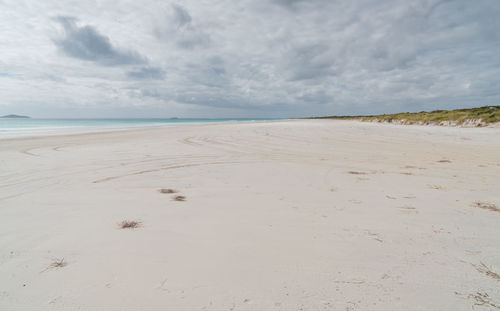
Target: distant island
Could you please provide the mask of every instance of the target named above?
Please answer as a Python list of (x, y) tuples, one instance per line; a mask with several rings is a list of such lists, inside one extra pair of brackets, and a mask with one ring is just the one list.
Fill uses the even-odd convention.
[(370, 122), (377, 122), (410, 125), (432, 125), (451, 126), (474, 127), (480, 127), (495, 124), (500, 124), (500, 106), (485, 106), (485, 107), (465, 109), (449, 110), (437, 110), (429, 112), (421, 111), (423, 112), (411, 113), (407, 112), (403, 113), (375, 115), (355, 116), (338, 116), (316, 117), (313, 119), (332, 119), (355, 120)]
[(30, 118), (29, 116), (25, 116), (21, 115), (9, 114), (11, 115), (0, 116), (0, 118)]

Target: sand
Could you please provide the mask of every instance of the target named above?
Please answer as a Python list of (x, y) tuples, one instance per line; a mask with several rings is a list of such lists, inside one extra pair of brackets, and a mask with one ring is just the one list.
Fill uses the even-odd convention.
[[(352, 121), (296, 120), (277, 122), (189, 125), (152, 129), (60, 136), (0, 140), (0, 310), (382, 310), (491, 310), (500, 308), (500, 211), (480, 205), (500, 206), (500, 129), (486, 128), (472, 129), (374, 124)], [(130, 228), (120, 229), (121, 221), (137, 222)], [(159, 189), (173, 189), (176, 193), (161, 193)]]

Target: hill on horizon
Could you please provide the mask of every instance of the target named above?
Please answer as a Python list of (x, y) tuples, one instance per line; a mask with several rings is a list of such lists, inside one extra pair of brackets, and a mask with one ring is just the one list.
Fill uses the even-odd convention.
[(0, 118), (31, 118), (28, 116), (18, 115), (14, 114), (10, 114), (8, 115), (0, 116)]

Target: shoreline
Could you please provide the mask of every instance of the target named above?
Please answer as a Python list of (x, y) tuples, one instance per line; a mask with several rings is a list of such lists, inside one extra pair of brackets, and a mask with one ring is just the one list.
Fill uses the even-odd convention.
[[(167, 128), (170, 127), (192, 125), (224, 124), (239, 123), (270, 122), (291, 121), (295, 119), (276, 119), (266, 120), (262, 119), (236, 120), (230, 119), (221, 121), (208, 119), (204, 121), (196, 119), (189, 119), (189, 122), (182, 122), (148, 123), (140, 124), (136, 126), (112, 127), (116, 125), (96, 127), (84, 127), (86, 126), (78, 127), (67, 127), (69, 128), (60, 127), (49, 132), (43, 128), (39, 128), (43, 131), (37, 132), (39, 133), (20, 134), (13, 136), (4, 136), (0, 135), (0, 141), (5, 140), (21, 138), (28, 138), (43, 137), (60, 136), (84, 134), (113, 132), (120, 131), (128, 131)], [(98, 119), (42, 119), (45, 120), (89, 120), (94, 121)], [(137, 119), (115, 119), (117, 120), (135, 120)], [(154, 119), (144, 119), (147, 120), (156, 120)], [(41, 120), (39, 119), (31, 119), (34, 120)], [(2, 130), (0, 127), (0, 134)], [(38, 128), (32, 128), (35, 130)], [(108, 119), (111, 120), (116, 120), (114, 119)]]
[(489, 126), (473, 127), (454, 125), (424, 124), (404, 124), (396, 122), (361, 120), (325, 119), (319, 118), (293, 119), (245, 121), (238, 121), (210, 122), (169, 124), (165, 124), (154, 126), (141, 126), (129, 128), (116, 128), (112, 129), (102, 128), (97, 129), (71, 132), (64, 132), (49, 134), (45, 133), (41, 133), (37, 135), (27, 135), (7, 137), (0, 137), (0, 141), (9, 141), (29, 139), (40, 139), (54, 137), (66, 137), (97, 134), (95, 135), (125, 132), (132, 132), (136, 131), (140, 132), (145, 131), (152, 131), (173, 128), (180, 126), (213, 126), (227, 124), (243, 124), (264, 123), (287, 122), (313, 121), (320, 122), (350, 123), (353, 124), (359, 123), (369, 125), (390, 126), (398, 128), (405, 128), (418, 130), (421, 129), (433, 129), (465, 129), (473, 131), (479, 131), (483, 129), (487, 131), (500, 128), (500, 123)]
[[(179, 126), (200, 125), (234, 124), (241, 123), (253, 123), (257, 122), (261, 123), (272, 122), (289, 122), (305, 120), (319, 120), (341, 122), (358, 122), (372, 124), (390, 125), (397, 126), (410, 127), (414, 126), (419, 127), (456, 128), (467, 129), (493, 129), (500, 128), (500, 123), (494, 123), (483, 126), (465, 126), (453, 124), (425, 123), (407, 123), (406, 120), (395, 120), (390, 122), (383, 120), (368, 120), (346, 119), (330, 119), (326, 117), (324, 118), (298, 118), (262, 120), (257, 119), (247, 120), (210, 121), (169, 123), (146, 125), (139, 125), (132, 127), (123, 127), (113, 128), (109, 127), (87, 128), (73, 128), (64, 130), (57, 132), (47, 132), (45, 131), (34, 134), (24, 134), (13, 136), (8, 136), (4, 137), (0, 135), (0, 141), (11, 140), (50, 137), (108, 133), (130, 131), (152, 130)], [(49, 121), (54, 119), (45, 119)]]

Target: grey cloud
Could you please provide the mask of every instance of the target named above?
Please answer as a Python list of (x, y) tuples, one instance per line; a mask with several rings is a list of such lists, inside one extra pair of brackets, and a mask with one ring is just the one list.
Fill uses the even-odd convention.
[(333, 96), (329, 94), (328, 94), (323, 90), (319, 90), (317, 91), (309, 92), (305, 94), (297, 96), (297, 99), (306, 102), (316, 104), (327, 104), (331, 102), (333, 98)]
[(305, 8), (313, 8), (324, 7), (328, 5), (331, 0), (272, 0), (272, 3), (294, 12), (299, 12)]
[(231, 78), (228, 74), (226, 70), (224, 61), (219, 57), (210, 57), (207, 59), (203, 59), (200, 63), (186, 64), (186, 76), (190, 81), (194, 85), (198, 85), (202, 86), (219, 88), (224, 89), (230, 86), (231, 82)]
[(130, 78), (135, 79), (142, 79), (157, 80), (161, 80), (165, 77), (165, 73), (161, 68), (153, 67), (143, 67), (136, 70), (131, 71), (127, 72), (127, 76)]
[(285, 6), (288, 7), (304, 3), (311, 2), (315, 2), (324, 1), (322, 0), (273, 0), (273, 2), (279, 5)]
[(286, 58), (285, 66), (290, 71), (290, 75), (289, 79), (293, 81), (324, 78), (323, 77), (336, 74), (335, 65), (335, 59), (329, 52), (330, 47), (326, 44), (317, 43), (319, 44), (311, 44), (291, 49)]
[(174, 12), (173, 17), (173, 22), (176, 24), (178, 28), (183, 27), (191, 23), (192, 19), (188, 11), (179, 5), (174, 4), (173, 3), (172, 8)]
[(200, 27), (193, 23), (193, 20), (187, 9), (177, 4), (172, 4), (168, 14), (155, 27), (153, 32), (156, 37), (162, 40), (169, 41), (173, 41), (177, 47), (184, 49), (192, 49), (200, 47), (206, 47), (211, 43), (210, 35), (204, 32)]
[(117, 65), (146, 63), (146, 59), (136, 52), (128, 50), (122, 50), (117, 48), (112, 45), (108, 37), (99, 33), (94, 27), (89, 25), (78, 27), (76, 18), (70, 17), (63, 17), (61, 16), (54, 19), (64, 28), (64, 36), (53, 40), (57, 47), (67, 55), (74, 58), (95, 62), (104, 65), (113, 66)]
[(286, 103), (277, 101), (275, 102), (263, 102), (250, 97), (246, 97), (242, 94), (236, 92), (222, 93), (213, 88), (206, 88), (201, 96), (198, 89), (186, 90), (180, 94), (172, 94), (157, 88), (145, 88), (140, 91), (141, 95), (167, 101), (173, 100), (183, 104), (192, 105), (201, 107), (235, 109), (242, 111), (251, 111), (256, 109), (262, 109), (265, 111), (270, 109), (277, 110), (277, 108), (286, 109)]

